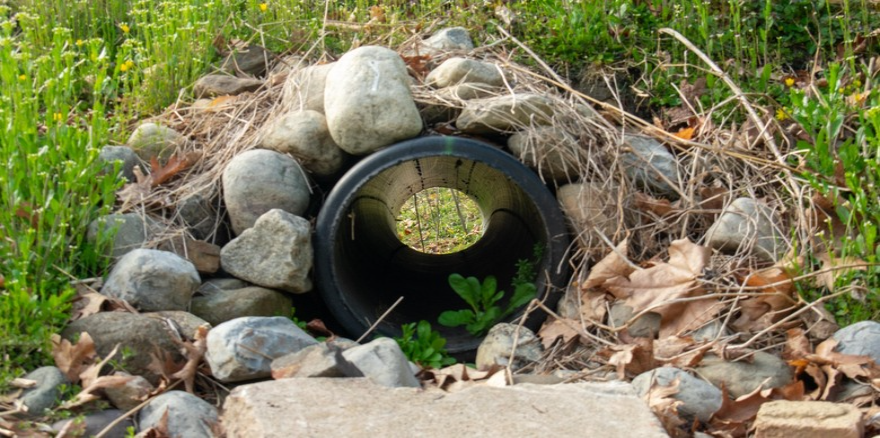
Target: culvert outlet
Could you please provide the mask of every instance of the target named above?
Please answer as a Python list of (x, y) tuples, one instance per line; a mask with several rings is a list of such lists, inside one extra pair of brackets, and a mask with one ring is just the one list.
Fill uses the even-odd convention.
[[(399, 336), (401, 324), (427, 320), (448, 339), (447, 348), (451, 353), (466, 355), (476, 349), (480, 342), (463, 329), (440, 326), (436, 319), (442, 311), (463, 309), (469, 307), (449, 286), (448, 277), (452, 272), (483, 279), (490, 274), (496, 276), (499, 288), (506, 292), (505, 299), (514, 293), (511, 284), (518, 259), (532, 259), (536, 245), (543, 248), (543, 258), (536, 267), (539, 298), (547, 298), (548, 305), (553, 305), (568, 279), (566, 265), (563, 260), (569, 241), (564, 218), (554, 197), (535, 173), (506, 152), (480, 142), (461, 138), (436, 136), (420, 138), (397, 144), (364, 158), (340, 179), (327, 198), (317, 220), (315, 241), (317, 284), (324, 301), (340, 324), (354, 337), (361, 336), (400, 296), (405, 298), (377, 327), (378, 334)], [(427, 254), (411, 248), (397, 238), (396, 218), (402, 205), (417, 192), (434, 187), (453, 188), (473, 198), (483, 215), (483, 236), (469, 248), (450, 254)], [(542, 316), (535, 312), (527, 323), (534, 328)]]

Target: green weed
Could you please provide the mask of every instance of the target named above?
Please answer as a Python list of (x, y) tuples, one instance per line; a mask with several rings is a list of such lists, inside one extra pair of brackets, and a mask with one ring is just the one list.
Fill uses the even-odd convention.
[(434, 330), (429, 322), (423, 320), (416, 323), (412, 323), (401, 325), (402, 336), (394, 339), (398, 344), (408, 359), (423, 367), (436, 368), (441, 368), (455, 363), (455, 359), (448, 355), (445, 346), (447, 341), (438, 332)]

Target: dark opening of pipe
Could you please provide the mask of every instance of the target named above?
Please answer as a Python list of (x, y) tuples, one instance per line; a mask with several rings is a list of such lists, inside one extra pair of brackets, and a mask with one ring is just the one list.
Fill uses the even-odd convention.
[[(315, 240), (317, 285), (326, 304), (341, 325), (355, 338), (361, 335), (400, 297), (405, 299), (376, 327), (379, 334), (399, 336), (401, 324), (427, 320), (448, 339), (447, 349), (453, 353), (470, 353), (480, 343), (462, 328), (446, 328), (436, 322), (442, 311), (463, 309), (469, 307), (448, 285), (448, 275), (456, 273), (481, 279), (494, 274), (507, 299), (513, 292), (511, 282), (515, 275), (517, 260), (532, 259), (536, 244), (543, 249), (543, 258), (536, 267), (539, 298), (546, 298), (550, 306), (556, 301), (559, 289), (568, 281), (566, 265), (563, 260), (569, 241), (563, 216), (555, 199), (536, 174), (504, 151), (473, 140), (440, 136), (420, 138), (397, 144), (366, 157), (341, 178), (328, 197), (318, 217)], [(448, 254), (429, 254), (412, 249), (399, 240), (396, 233), (396, 217), (405, 201), (418, 192), (433, 187), (444, 187), (458, 190), (473, 198), (484, 216), (484, 234), (475, 244), (459, 252)], [(534, 328), (541, 315), (535, 313), (528, 323)]]

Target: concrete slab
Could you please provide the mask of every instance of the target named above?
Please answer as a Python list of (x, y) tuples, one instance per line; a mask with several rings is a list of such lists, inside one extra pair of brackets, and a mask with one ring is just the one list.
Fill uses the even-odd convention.
[(620, 382), (549, 385), (522, 384), (503, 388), (476, 386), (454, 393), (413, 388), (390, 388), (377, 385), (364, 378), (290, 378), (235, 387), (225, 403), (222, 421), (229, 438), (319, 437), (342, 436), (350, 438), (373, 437), (533, 437), (537, 436), (566, 437), (647, 438), (668, 436), (645, 402), (638, 398), (630, 384)]

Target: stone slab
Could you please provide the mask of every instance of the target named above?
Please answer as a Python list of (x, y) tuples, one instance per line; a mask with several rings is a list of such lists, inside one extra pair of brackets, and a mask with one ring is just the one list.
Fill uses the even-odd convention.
[(631, 438), (667, 437), (659, 422), (629, 384), (620, 382), (543, 385), (523, 384), (503, 388), (477, 386), (453, 393), (430, 389), (382, 387), (362, 378), (293, 378), (238, 386), (225, 401), (223, 421), (228, 438), (242, 437), (259, 438), (344, 436), (349, 438), (364, 437), (522, 437), (529, 436)]

